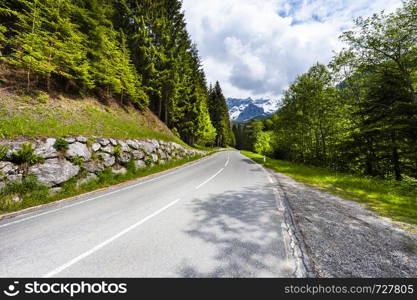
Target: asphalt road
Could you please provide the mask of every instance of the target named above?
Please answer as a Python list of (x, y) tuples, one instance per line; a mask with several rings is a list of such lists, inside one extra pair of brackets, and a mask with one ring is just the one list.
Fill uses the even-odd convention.
[(263, 168), (235, 151), (219, 153), (195, 163), (149, 179), (145, 179), (120, 188), (58, 205), (10, 219), (0, 221), (0, 277), (289, 277), (294, 269), (292, 261), (287, 258), (281, 227), (283, 217), (278, 209), (271, 179)]

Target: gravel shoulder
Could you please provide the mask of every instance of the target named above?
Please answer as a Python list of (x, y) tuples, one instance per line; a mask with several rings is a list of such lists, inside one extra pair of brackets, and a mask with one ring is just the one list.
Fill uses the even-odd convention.
[(274, 176), (292, 214), (295, 228), (301, 237), (301, 248), (305, 249), (310, 264), (316, 277), (334, 277), (338, 278), (349, 277), (360, 277), (385, 278), (389, 277), (412, 278), (417, 278), (417, 236), (400, 228), (377, 214), (367, 209), (361, 204), (343, 199), (298, 182), (288, 176), (270, 171)]

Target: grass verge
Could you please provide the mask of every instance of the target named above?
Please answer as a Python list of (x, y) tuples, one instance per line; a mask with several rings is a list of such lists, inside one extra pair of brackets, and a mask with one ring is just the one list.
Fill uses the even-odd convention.
[[(191, 158), (187, 158), (166, 163), (162, 165), (156, 165), (150, 168), (136, 169), (132, 163), (125, 166), (127, 170), (127, 174), (114, 174), (109, 168), (98, 174), (98, 178), (81, 185), (77, 186), (77, 182), (81, 177), (76, 177), (62, 185), (62, 191), (55, 195), (49, 195), (49, 188), (39, 185), (34, 177), (27, 177), (21, 182), (8, 185), (0, 194), (0, 214), (9, 213), (31, 207), (49, 203), (63, 199), (79, 195), (128, 181), (154, 174), (177, 167), (202, 158), (204, 156), (198, 155)], [(12, 201), (18, 197), (23, 200), (18, 202)]]
[[(241, 153), (268, 168), (291, 177), (298, 181), (346, 199), (357, 201), (364, 204), (372, 210), (395, 221), (416, 225), (417, 223), (417, 184), (414, 182), (402, 182), (386, 180), (343, 173), (339, 173), (322, 168), (312, 167), (280, 160), (276, 160), (268, 158), (264, 164), (263, 160), (263, 156), (258, 154), (246, 151), (241, 151)], [(411, 231), (415, 232), (415, 228)]]

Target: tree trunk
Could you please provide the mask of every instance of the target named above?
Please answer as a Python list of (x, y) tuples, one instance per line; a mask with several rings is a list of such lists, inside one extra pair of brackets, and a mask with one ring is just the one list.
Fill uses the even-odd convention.
[(373, 166), (373, 159), (372, 159), (370, 151), (369, 150), (366, 156), (366, 167), (365, 174), (371, 176), (375, 176), (375, 172)]
[(164, 113), (165, 115), (164, 119), (165, 119), (164, 121), (167, 126), (169, 127), (168, 116), (168, 97), (166, 94), (165, 98), (165, 102), (164, 105), (165, 109)]
[(375, 163), (376, 159), (375, 151), (373, 147), (373, 142), (371, 137), (366, 137), (365, 135), (365, 141), (363, 151), (366, 153), (365, 164), (366, 165), (365, 174), (371, 176), (375, 176), (377, 175), (375, 167)]
[(51, 88), (51, 77), (50, 73), (47, 77), (47, 91), (50, 92)]
[(27, 72), (27, 89), (29, 92), (30, 86), (30, 68)]
[(162, 101), (161, 97), (158, 97), (159, 99), (158, 115), (158, 118), (161, 119), (162, 117)]
[(328, 167), (327, 162), (328, 164), (327, 155), (327, 148), (326, 141), (324, 133), (324, 131), (321, 124), (320, 125), (320, 133), (322, 146), (323, 164), (326, 167)]
[(400, 164), (398, 151), (397, 147), (393, 147), (392, 150), (392, 160), (394, 172), (395, 178), (397, 181), (401, 181), (403, 178), (402, 179)]

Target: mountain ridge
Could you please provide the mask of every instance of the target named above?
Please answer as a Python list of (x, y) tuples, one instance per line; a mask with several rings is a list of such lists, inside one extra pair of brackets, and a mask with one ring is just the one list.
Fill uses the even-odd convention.
[(271, 115), (277, 111), (281, 107), (281, 103), (279, 99), (267, 99), (269, 98), (261, 99), (253, 99), (250, 97), (245, 99), (235, 98), (227, 98), (226, 102), (227, 102), (230, 117), (231, 121), (240, 122), (247, 122), (256, 119), (265, 118)]

